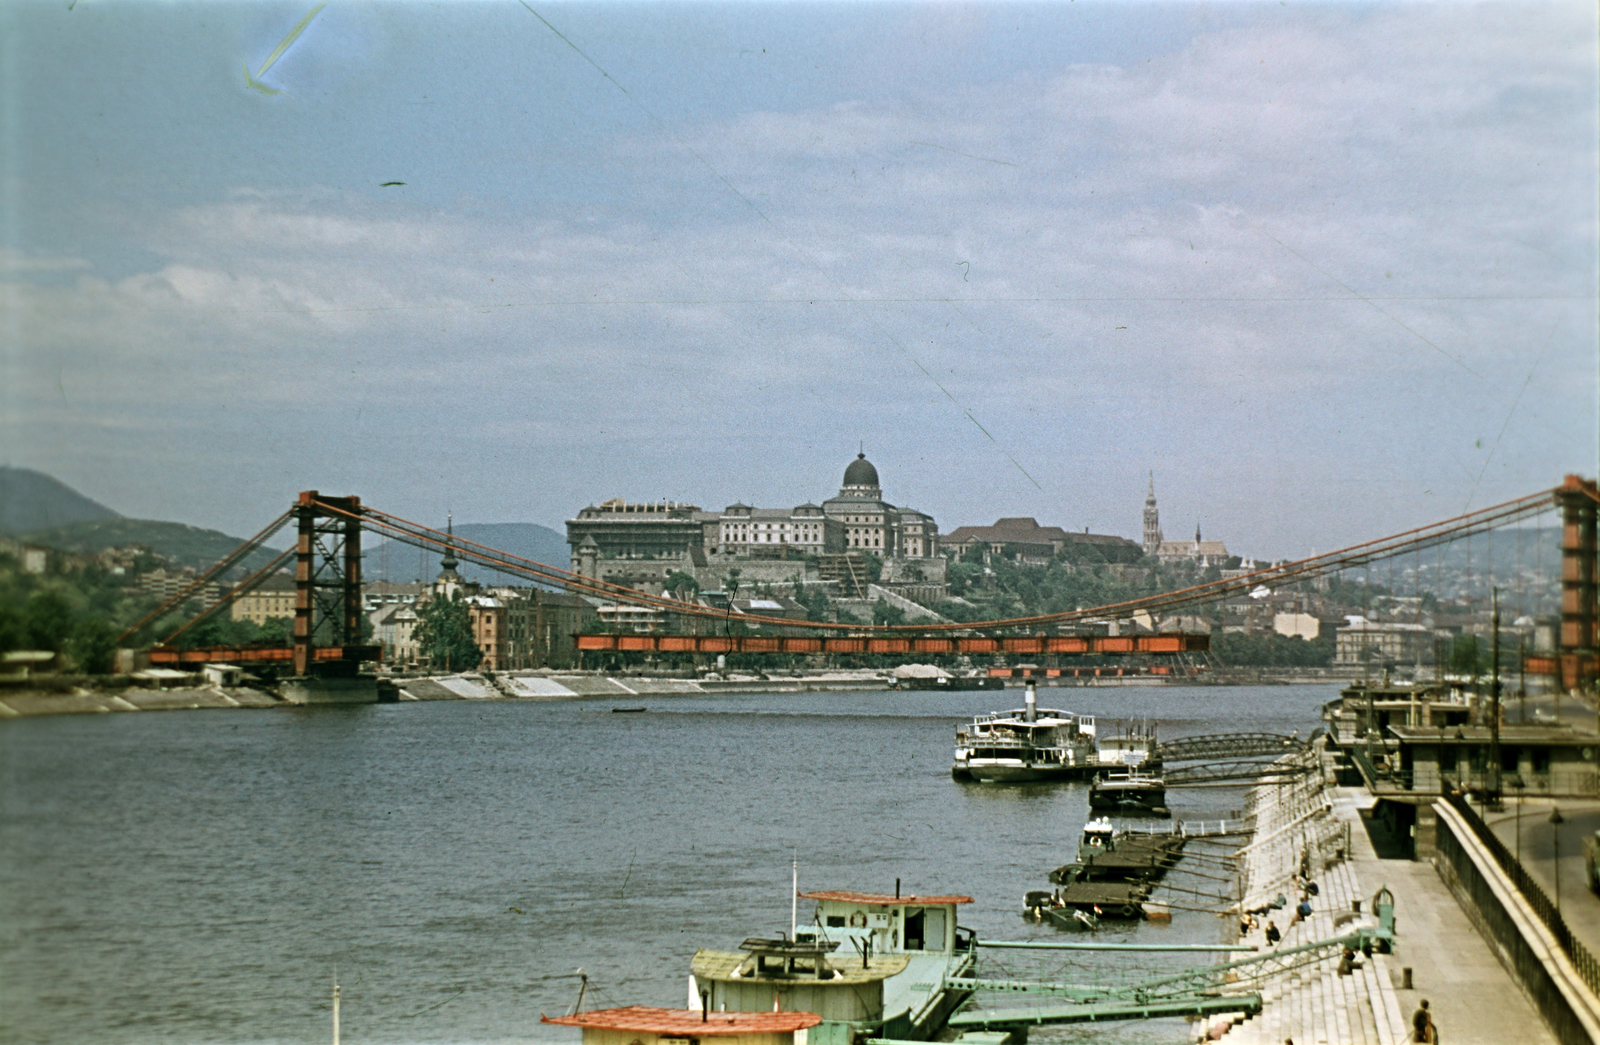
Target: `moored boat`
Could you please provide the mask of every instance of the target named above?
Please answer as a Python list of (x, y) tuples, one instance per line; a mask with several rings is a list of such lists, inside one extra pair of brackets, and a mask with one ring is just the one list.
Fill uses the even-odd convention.
[(1096, 777), (1090, 784), (1089, 803), (1091, 809), (1118, 811), (1125, 815), (1143, 814), (1161, 816), (1171, 815), (1165, 806), (1165, 786), (1162, 777), (1130, 772)]
[(792, 936), (745, 939), (739, 951), (698, 950), (691, 964), (690, 1005), (714, 1012), (806, 1011), (818, 1014), (823, 1022), (811, 1038), (844, 1044), (863, 1036), (911, 1040), (930, 1040), (942, 1030), (948, 1017), (970, 993), (941, 986), (950, 978), (970, 975), (976, 950), (970, 933), (956, 925), (957, 907), (973, 901), (967, 896), (883, 895), (839, 890), (796, 894), (817, 903), (811, 925), (794, 924)]
[(1038, 708), (1035, 682), (1027, 682), (1024, 709), (976, 717), (972, 724), (957, 731), (952, 777), (958, 780), (986, 782), (1026, 782), (1081, 778), (1095, 771), (1095, 719), (1059, 710)]

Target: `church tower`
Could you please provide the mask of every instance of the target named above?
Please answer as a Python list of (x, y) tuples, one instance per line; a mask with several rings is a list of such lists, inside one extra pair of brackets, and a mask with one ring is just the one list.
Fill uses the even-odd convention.
[(434, 592), (437, 596), (448, 599), (464, 586), (462, 579), (457, 571), (458, 561), (455, 556), (453, 537), (453, 515), (447, 518), (447, 538), (445, 546), (444, 556), (441, 560), (441, 572), (434, 583)]
[(1159, 516), (1153, 486), (1153, 470), (1150, 474), (1149, 488), (1143, 513), (1143, 546), (1145, 554), (1154, 556), (1163, 540), (1159, 525)]

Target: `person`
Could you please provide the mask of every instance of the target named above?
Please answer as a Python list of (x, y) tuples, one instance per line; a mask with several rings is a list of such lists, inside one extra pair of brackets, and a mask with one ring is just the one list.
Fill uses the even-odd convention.
[(1436, 1037), (1428, 1000), (1423, 998), (1413, 1016), (1413, 1041), (1417, 1043), (1436, 1043)]
[(1281, 934), (1273, 921), (1269, 919), (1266, 926), (1265, 935), (1266, 940), (1269, 945), (1275, 946), (1281, 938)]
[(1303, 897), (1295, 908), (1295, 914), (1292, 922), (1299, 922), (1308, 919), (1312, 913), (1312, 907), (1307, 898)]
[(1361, 967), (1361, 963), (1355, 960), (1354, 950), (1345, 946), (1337, 968), (1337, 974), (1343, 976), (1353, 975), (1353, 971)]

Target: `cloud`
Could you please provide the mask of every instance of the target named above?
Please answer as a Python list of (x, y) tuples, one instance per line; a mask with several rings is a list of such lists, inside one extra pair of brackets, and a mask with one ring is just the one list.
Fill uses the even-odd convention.
[[(507, 459), (564, 463), (580, 473), (540, 489), (542, 519), (563, 518), (588, 481), (614, 493), (635, 482), (707, 503), (743, 497), (788, 504), (803, 475), (833, 473), (838, 448), (868, 437), (901, 493), (952, 526), (1006, 513), (1106, 519), (1121, 488), (1157, 463), (1235, 546), (1263, 554), (1396, 528), (1433, 506), (1412, 494), (1438, 484), (1465, 492), (1524, 381), (1529, 388), (1495, 459), (1514, 468), (1492, 480), (1517, 492), (1573, 464), (1558, 434), (1593, 427), (1595, 57), (1567, 41), (1594, 37), (1594, 12), (1574, 7), (1408, 7), (1257, 12), (1242, 25), (1194, 32), (1184, 46), (1135, 61), (1064, 64), (953, 82), (937, 96), (875, 95), (815, 104), (730, 104), (663, 126), (635, 120), (597, 137), (588, 191), (562, 198), (378, 196), (309, 183), (293, 188), (243, 184), (213, 196), (125, 210), (115, 223), (135, 246), (114, 260), (65, 248), (0, 255), (0, 303), (25, 351), (4, 357), (8, 438), (35, 447), (82, 426), (112, 427), (156, 467), (174, 468), (190, 450), (169, 431), (175, 410), (217, 408), (219, 461), (260, 439), (305, 461), (331, 461), (330, 442), (358, 461), (326, 465), (341, 476), (401, 477), (405, 457), (451, 462), (488, 503)], [(1352, 502), (1343, 492), (1292, 499), (1318, 515), (1255, 507), (1304, 482), (1339, 492), (1361, 475), (1405, 490)], [(958, 18), (943, 37), (958, 48), (976, 29)]]

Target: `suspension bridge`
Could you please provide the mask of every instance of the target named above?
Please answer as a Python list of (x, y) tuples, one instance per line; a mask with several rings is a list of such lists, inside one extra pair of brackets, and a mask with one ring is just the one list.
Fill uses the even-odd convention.
[[(286, 528), (293, 527), (295, 544), (231, 587), (218, 600), (154, 643), (149, 652), (153, 664), (179, 665), (218, 662), (278, 663), (298, 676), (352, 677), (361, 663), (379, 660), (381, 650), (361, 640), (363, 534), (437, 552), (543, 585), (622, 604), (664, 611), (690, 625), (686, 633), (585, 633), (574, 636), (578, 651), (672, 653), (955, 655), (1165, 656), (1208, 651), (1209, 635), (1174, 633), (1115, 636), (1062, 635), (1061, 626), (1094, 619), (1169, 614), (1252, 592), (1298, 584), (1462, 541), (1556, 511), (1562, 522), (1561, 617), (1557, 649), (1524, 657), (1525, 672), (1555, 676), (1564, 690), (1587, 686), (1597, 678), (1596, 520), (1600, 499), (1595, 482), (1568, 475), (1561, 485), (1438, 522), (1331, 552), (1177, 590), (1095, 607), (976, 622), (870, 626), (855, 623), (807, 622), (756, 613), (740, 613), (741, 624), (784, 629), (783, 635), (730, 634), (727, 611), (666, 595), (656, 595), (474, 542), (363, 504), (360, 498), (306, 491), (282, 514), (121, 635), (124, 645), (234, 570)], [(291, 643), (284, 647), (181, 648), (181, 637), (291, 563), (294, 571), (295, 607)]]

